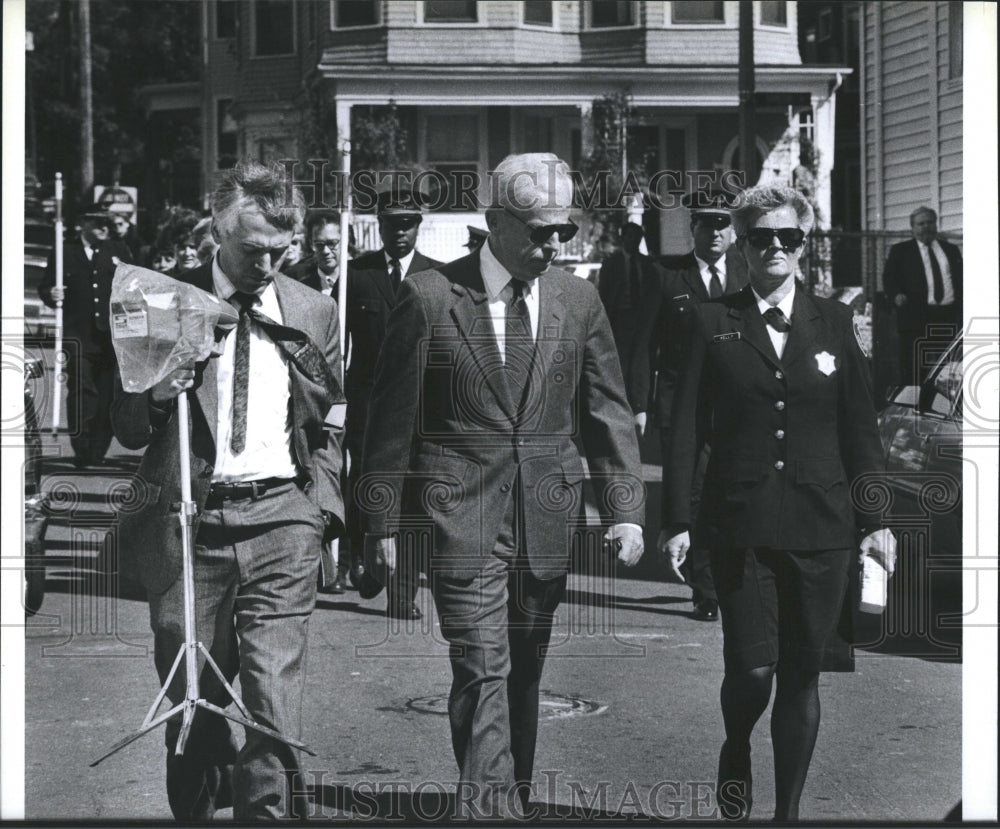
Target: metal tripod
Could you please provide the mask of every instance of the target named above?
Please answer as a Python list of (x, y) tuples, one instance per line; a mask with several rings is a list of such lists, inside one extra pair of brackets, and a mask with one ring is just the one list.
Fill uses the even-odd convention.
[[(89, 764), (92, 767), (178, 714), (182, 716), (182, 724), (175, 751), (176, 755), (183, 755), (197, 707), (203, 708), (314, 756), (314, 752), (300, 741), (287, 737), (272, 729), (255, 722), (242, 701), (225, 677), (201, 641), (197, 641), (194, 611), (193, 549), (193, 520), (196, 510), (191, 494), (188, 423), (189, 415), (187, 391), (177, 397), (180, 446), (181, 503), (179, 518), (181, 525), (185, 640), (162, 687), (139, 728), (115, 744), (106, 752)], [(200, 697), (198, 658), (199, 650), (225, 688), (240, 713), (232, 713)], [(156, 714), (183, 659), (186, 678), (186, 697), (171, 709), (161, 714)]]

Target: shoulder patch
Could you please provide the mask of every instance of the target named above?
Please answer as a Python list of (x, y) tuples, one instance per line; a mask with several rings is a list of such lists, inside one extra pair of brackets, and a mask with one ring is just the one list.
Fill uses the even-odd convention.
[(856, 341), (861, 351), (867, 359), (871, 359), (871, 332), (870, 325), (866, 324), (864, 332), (859, 324), (859, 317), (854, 317), (852, 325)]

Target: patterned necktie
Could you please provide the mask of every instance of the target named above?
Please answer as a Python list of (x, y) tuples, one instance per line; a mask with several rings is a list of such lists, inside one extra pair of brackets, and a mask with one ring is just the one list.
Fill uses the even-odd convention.
[(933, 283), (933, 295), (935, 304), (941, 304), (944, 297), (944, 290), (943, 277), (939, 262), (932, 245), (928, 245), (928, 254), (931, 266)]
[(764, 311), (763, 316), (768, 325), (780, 333), (785, 333), (789, 331), (791, 327), (791, 323), (779, 307), (773, 306)]
[(231, 302), (239, 306), (240, 310), (236, 333), (236, 339), (233, 382), (233, 409), (230, 448), (234, 456), (244, 451), (246, 438), (250, 347), (251, 309), (257, 299), (256, 295), (237, 291), (231, 298)]
[(709, 270), (710, 274), (709, 293), (710, 298), (714, 299), (722, 296), (724, 292), (719, 275), (718, 271), (715, 264), (709, 264)]
[(520, 410), (524, 401), (529, 384), (534, 343), (532, 338), (529, 311), (524, 297), (525, 281), (513, 279), (509, 283), (512, 289), (512, 297), (507, 309), (505, 323), (505, 368), (512, 397)]

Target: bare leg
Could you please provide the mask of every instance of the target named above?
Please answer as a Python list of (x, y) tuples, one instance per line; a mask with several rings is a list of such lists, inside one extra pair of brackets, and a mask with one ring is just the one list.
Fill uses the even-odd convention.
[(771, 730), (774, 756), (776, 799), (775, 820), (797, 820), (799, 816), (799, 804), (817, 736), (821, 713), (818, 689), (818, 672), (807, 672), (795, 667), (781, 667), (777, 673), (777, 688), (771, 719)]

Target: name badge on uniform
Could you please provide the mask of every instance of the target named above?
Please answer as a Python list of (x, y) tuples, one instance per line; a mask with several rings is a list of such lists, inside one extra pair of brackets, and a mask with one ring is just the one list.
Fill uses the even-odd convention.
[(686, 300), (690, 298), (689, 294), (685, 293), (685, 294), (678, 295), (673, 297), (671, 301), (681, 301)]
[(715, 342), (726, 342), (741, 340), (741, 333), (737, 331), (727, 333), (714, 335), (713, 340)]

